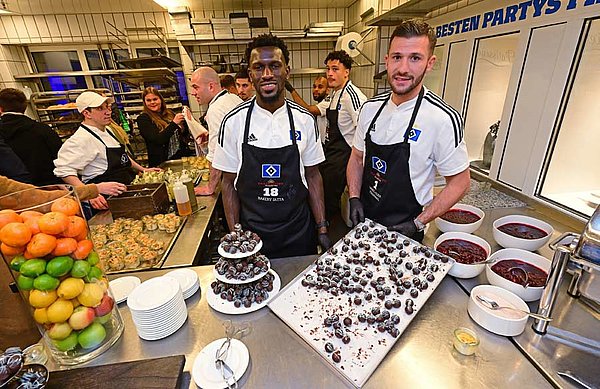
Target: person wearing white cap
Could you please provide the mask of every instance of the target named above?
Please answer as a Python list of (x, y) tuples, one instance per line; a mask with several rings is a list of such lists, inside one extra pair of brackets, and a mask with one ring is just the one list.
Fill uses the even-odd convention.
[(54, 162), (55, 167), (54, 174), (68, 184), (75, 186), (91, 183), (99, 184), (100, 196), (89, 201), (92, 207), (98, 209), (107, 209), (108, 205), (102, 194), (111, 195), (118, 195), (126, 191), (126, 186), (133, 180), (136, 171), (140, 172), (161, 169), (149, 168), (144, 168), (128, 156), (123, 145), (119, 143), (116, 137), (106, 127), (111, 121), (111, 102), (109, 98), (92, 91), (85, 91), (76, 98), (76, 109), (83, 115), (84, 119), (77, 131), (62, 145)]

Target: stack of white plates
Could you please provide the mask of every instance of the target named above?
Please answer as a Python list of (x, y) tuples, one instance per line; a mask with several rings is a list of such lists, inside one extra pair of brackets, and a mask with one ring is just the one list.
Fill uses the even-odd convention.
[(196, 272), (190, 269), (177, 269), (165, 274), (164, 277), (171, 277), (175, 279), (179, 282), (182, 292), (184, 299), (187, 299), (193, 295), (199, 290), (200, 286), (199, 280), (198, 276)]
[(169, 277), (157, 277), (144, 282), (133, 290), (127, 299), (127, 304), (130, 310), (134, 324), (135, 324), (139, 337), (146, 340), (156, 340), (164, 338), (176, 332), (185, 322), (187, 318), (187, 309), (179, 283), (176, 279)]

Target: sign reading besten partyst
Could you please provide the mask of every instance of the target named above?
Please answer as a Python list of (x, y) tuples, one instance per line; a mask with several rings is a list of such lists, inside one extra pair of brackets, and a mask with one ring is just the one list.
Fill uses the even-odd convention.
[(600, 0), (528, 0), (520, 3), (508, 6), (458, 20), (453, 21), (436, 27), (436, 36), (439, 38), (497, 26), (525, 20), (529, 17), (535, 18), (544, 15), (550, 15), (555, 13), (564, 7), (567, 10), (571, 10), (581, 6), (585, 7), (595, 5), (600, 5)]

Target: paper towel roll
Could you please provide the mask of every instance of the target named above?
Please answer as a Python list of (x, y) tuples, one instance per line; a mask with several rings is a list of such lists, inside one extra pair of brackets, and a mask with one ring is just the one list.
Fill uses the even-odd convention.
[(359, 41), (361, 41), (362, 37), (359, 33), (355, 32), (351, 32), (338, 38), (337, 42), (335, 47), (337, 51), (342, 50), (346, 51), (352, 58), (357, 57), (360, 53), (356, 48)]

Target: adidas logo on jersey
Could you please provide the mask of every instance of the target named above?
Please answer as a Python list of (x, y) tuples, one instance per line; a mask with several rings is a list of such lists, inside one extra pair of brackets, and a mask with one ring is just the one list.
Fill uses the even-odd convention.
[(250, 142), (257, 141), (258, 139), (252, 132), (248, 137), (248, 142)]

